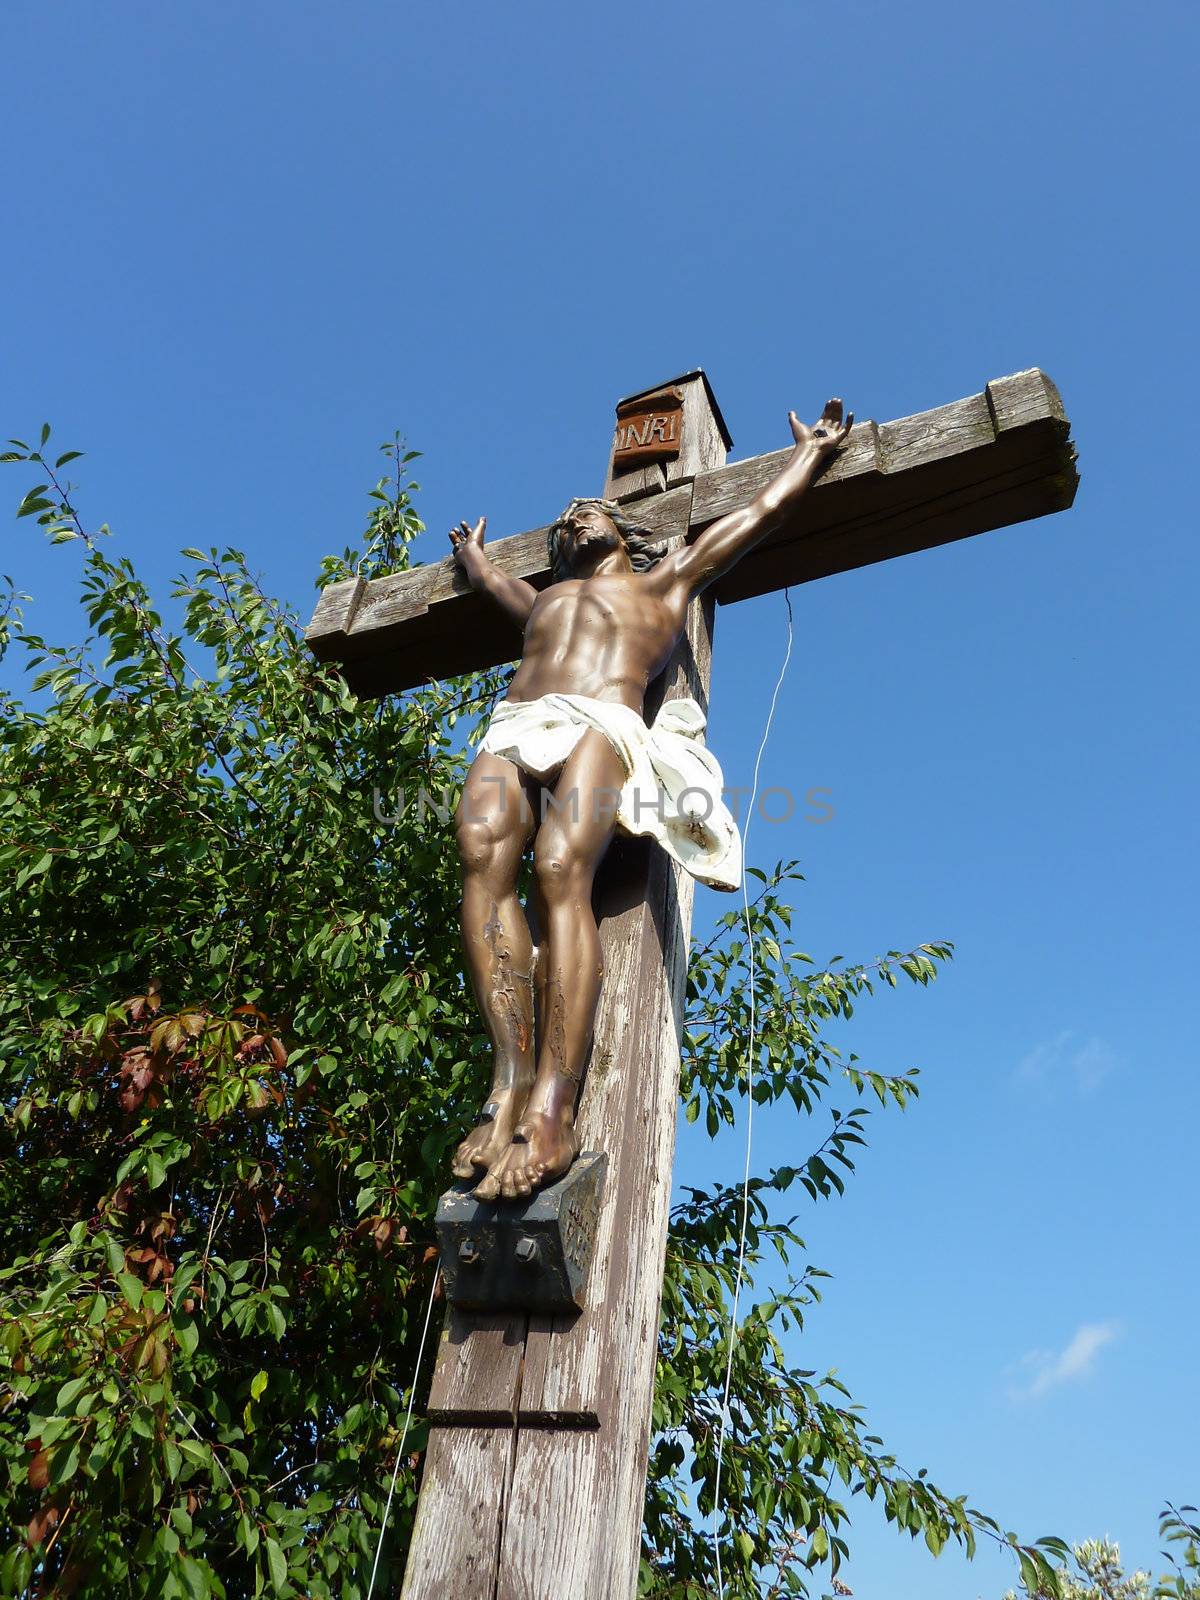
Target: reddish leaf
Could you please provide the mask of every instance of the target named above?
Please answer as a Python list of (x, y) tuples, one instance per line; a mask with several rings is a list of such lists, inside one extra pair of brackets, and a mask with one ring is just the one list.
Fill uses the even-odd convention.
[(32, 1549), (41, 1544), (47, 1536), (58, 1524), (61, 1518), (61, 1507), (47, 1501), (34, 1516), (29, 1523), (27, 1533), (27, 1546)]
[(36, 1490), (43, 1490), (47, 1487), (50, 1457), (50, 1451), (43, 1449), (38, 1449), (28, 1465), (27, 1473), (29, 1486)]

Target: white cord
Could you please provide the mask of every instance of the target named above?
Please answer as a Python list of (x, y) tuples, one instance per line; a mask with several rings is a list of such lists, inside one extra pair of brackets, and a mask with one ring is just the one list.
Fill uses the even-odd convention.
[(440, 1264), (435, 1272), (421, 1337), (406, 1416), (399, 1444), (381, 1524), (380, 1532), (370, 1577), (366, 1600), (371, 1599), (385, 1535), (400, 1464), (412, 1416), (415, 1394), (431, 1319), (432, 1310), (441, 1273)]
[(748, 1221), (752, 1150), (755, 1073), (755, 1054), (757, 1037), (755, 944), (752, 933), (746, 867), (748, 840), (758, 785), (760, 767), (792, 650), (793, 622), (789, 590), (784, 590), (787, 609), (787, 644), (754, 767), (751, 798), (743, 838), (744, 861), (742, 878), (743, 910), (749, 958), (749, 1041), (746, 1060), (746, 1138), (740, 1235), (730, 1322), (714, 1485), (712, 1517), (712, 1537), (716, 1566), (718, 1600), (724, 1600), (719, 1527), (721, 1504), (720, 1495), (724, 1447), (729, 1418), (729, 1401), (740, 1295), (743, 1278)]

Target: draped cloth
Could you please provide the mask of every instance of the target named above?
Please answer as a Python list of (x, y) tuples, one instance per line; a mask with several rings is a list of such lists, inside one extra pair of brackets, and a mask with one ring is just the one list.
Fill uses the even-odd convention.
[[(723, 778), (718, 760), (701, 742), (707, 719), (693, 698), (676, 699), (664, 704), (651, 727), (637, 711), (625, 705), (580, 695), (552, 693), (530, 701), (503, 701), (497, 706), (480, 747), (508, 760), (538, 779), (546, 778), (561, 766), (588, 730), (600, 731), (620, 756), (627, 777), (621, 790), (579, 796), (576, 805), (603, 804), (622, 832), (653, 837), (679, 865), (699, 881), (719, 890), (735, 891), (741, 883), (742, 847), (737, 825), (722, 798)], [(562, 808), (570, 816), (570, 800)]]

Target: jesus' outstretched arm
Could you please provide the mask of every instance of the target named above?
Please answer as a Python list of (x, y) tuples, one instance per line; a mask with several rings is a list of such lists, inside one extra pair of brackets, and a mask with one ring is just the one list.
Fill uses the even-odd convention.
[(853, 412), (844, 417), (841, 399), (830, 399), (817, 423), (811, 427), (801, 423), (795, 412), (788, 413), (795, 449), (780, 474), (746, 505), (711, 524), (694, 541), (665, 558), (654, 573), (658, 583), (683, 588), (690, 597), (730, 570), (738, 561), (780, 524), (809, 486), (822, 464), (841, 446), (853, 423)]
[(449, 534), (457, 564), (465, 571), (472, 588), (483, 592), (519, 626), (524, 627), (538, 593), (528, 582), (504, 573), (493, 564), (484, 547), (485, 518), (481, 518), (472, 528), (465, 520)]

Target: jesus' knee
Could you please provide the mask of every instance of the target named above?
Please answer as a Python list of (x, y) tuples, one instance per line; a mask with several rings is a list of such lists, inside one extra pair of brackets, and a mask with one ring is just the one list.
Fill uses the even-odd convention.
[(590, 895), (594, 863), (572, 846), (561, 830), (550, 823), (543, 825), (535, 843), (534, 854), (534, 869), (539, 891), (550, 906)]
[(465, 875), (487, 876), (497, 871), (503, 852), (504, 840), (499, 831), (488, 820), (464, 817), (461, 812), (456, 819), (456, 836), (459, 853)]

